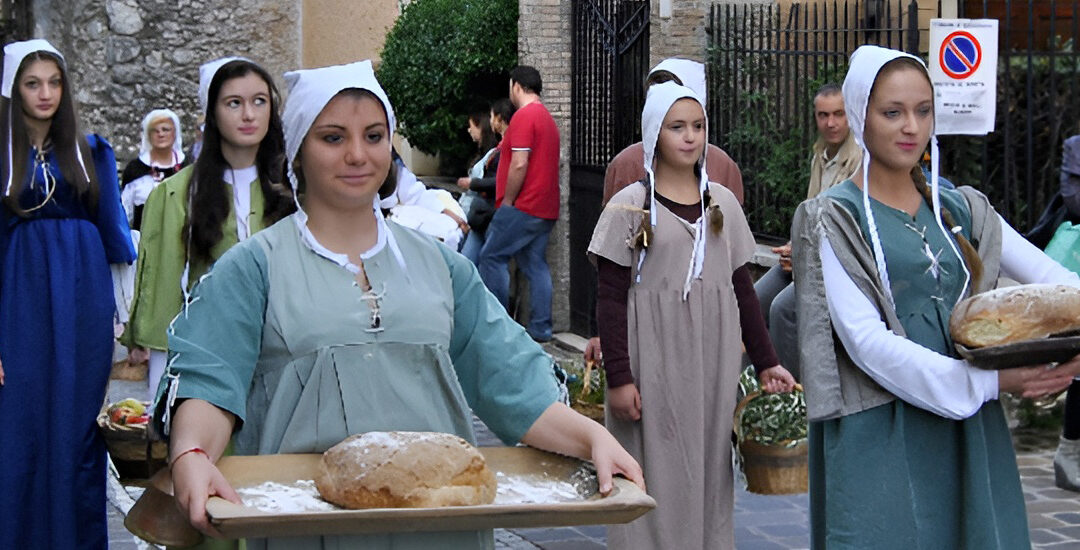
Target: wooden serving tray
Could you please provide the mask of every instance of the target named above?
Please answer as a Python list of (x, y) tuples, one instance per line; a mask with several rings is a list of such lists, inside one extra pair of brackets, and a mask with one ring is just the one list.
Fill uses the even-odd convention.
[[(228, 538), (328, 535), (426, 531), (446, 531), (625, 523), (632, 521), (655, 507), (655, 501), (632, 483), (622, 478), (615, 478), (613, 492), (605, 498), (594, 492), (580, 501), (520, 504), (498, 504), (456, 507), (311, 511), (296, 513), (271, 513), (212, 497), (206, 505), (214, 527)], [(231, 456), (222, 458), (217, 465), (233, 488), (252, 487), (268, 481), (287, 484), (306, 479), (313, 479), (321, 458), (320, 453), (283, 455)], [(553, 480), (567, 480), (582, 468), (582, 461), (526, 447), (485, 447), (479, 449), (493, 471), (511, 475), (540, 475)], [(159, 489), (171, 494), (171, 489), (158, 482)]]
[(1066, 361), (1080, 354), (1080, 335), (1072, 332), (1065, 335), (1053, 336), (1047, 338), (1017, 342), (1003, 345), (970, 349), (958, 343), (954, 344), (958, 353), (976, 367), (995, 370)]

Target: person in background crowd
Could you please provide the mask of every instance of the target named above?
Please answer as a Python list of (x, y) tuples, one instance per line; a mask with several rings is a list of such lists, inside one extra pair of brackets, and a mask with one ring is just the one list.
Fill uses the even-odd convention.
[[(130, 226), (133, 244), (137, 249), (139, 245), (142, 212), (148, 196), (161, 181), (173, 175), (189, 162), (183, 150), (179, 118), (172, 110), (158, 109), (149, 112), (141, 122), (142, 134), (139, 156), (128, 163), (121, 174), (121, 199)], [(120, 325), (128, 323), (131, 305), (134, 298), (135, 266), (123, 264), (113, 268), (114, 291), (118, 302), (117, 320)], [(129, 356), (129, 363), (134, 364), (146, 361), (147, 355), (143, 349), (135, 348)]]
[[(1062, 435), (1054, 457), (1055, 483), (1059, 488), (1080, 492), (1080, 379), (1074, 379), (1067, 392), (1064, 414)], [(1064, 144), (1060, 181), (1060, 191), (1069, 216), (1073, 218), (1080, 218), (1080, 134), (1067, 139)]]
[(142, 121), (142, 135), (139, 156), (126, 165), (121, 176), (121, 196), (132, 230), (139, 230), (143, 207), (150, 193), (161, 181), (173, 175), (189, 163), (183, 149), (179, 117), (170, 109), (156, 109), (147, 114)]
[(484, 282), (504, 307), (509, 307), (509, 260), (515, 258), (519, 269), (529, 282), (531, 315), (526, 329), (532, 338), (541, 343), (552, 338), (552, 281), (546, 258), (546, 249), (550, 233), (558, 217), (560, 202), (559, 174), (560, 138), (555, 121), (541, 101), (542, 82), (540, 73), (531, 66), (518, 66), (510, 72), (510, 98), (516, 109), (500, 144), (500, 158), (496, 179), (496, 211), (489, 225), (484, 245), (480, 252), (479, 272)]
[[(603, 198), (601, 202), (605, 205), (621, 189), (644, 178), (645, 174), (643, 167), (644, 150), (641, 141), (626, 147), (613, 158), (605, 170)], [(702, 100), (706, 101), (706, 82), (705, 67), (703, 63), (681, 58), (668, 58), (653, 67), (646, 79), (645, 86), (647, 91), (652, 85), (672, 81), (690, 88), (695, 91)], [(725, 151), (712, 144), (707, 144), (707, 165), (709, 180), (728, 188), (734, 195), (741, 206), (743, 202), (744, 192), (741, 172), (736, 164)]]
[[(206, 500), (213, 494), (239, 503), (239, 499), (215, 465), (231, 437), (237, 454), (320, 453), (352, 434), (391, 430), (435, 431), (455, 434), (475, 444), (471, 418), (474, 410), (508, 445), (519, 441), (558, 453), (591, 459), (596, 466), (600, 492), (610, 493), (614, 472), (644, 486), (639, 466), (604, 428), (560, 403), (549, 357), (510, 319), (480, 281), (474, 266), (459, 254), (416, 231), (384, 221), (378, 202), (395, 188), (390, 145), (395, 125), (394, 112), (368, 61), (286, 73), (289, 93), (284, 115), (290, 179), (304, 201), (299, 211), (227, 252), (195, 291), (196, 298), (176, 320), (170, 339), (169, 383), (159, 390), (154, 421), (169, 436), (172, 477), (179, 506), (196, 528), (214, 535), (206, 513)], [(247, 549), (365, 548), (403, 550), (493, 548), (491, 530), (247, 540)]]
[[(971, 188), (939, 189), (933, 89), (926, 66), (916, 56), (875, 46), (861, 46), (852, 56), (843, 89), (847, 121), (864, 155), (857, 175), (800, 204), (792, 227), (799, 342), (809, 421), (811, 548), (848, 549), (970, 548), (1009, 549), (1030, 547), (1024, 500), (1010, 434), (997, 398), (1001, 391), (1036, 397), (1063, 390), (1080, 369), (1080, 357), (1051, 369), (1041, 366), (994, 371), (976, 368), (956, 356), (948, 328), (952, 308), (965, 296), (993, 288), (1000, 273), (1024, 283), (1056, 283), (1080, 286), (1080, 280), (1022, 238), (995, 212), (984, 195)], [(931, 178), (928, 184), (919, 163), (929, 141), (931, 145)]]
[(462, 207), (466, 212), (468, 225), (470, 230), (460, 252), (477, 265), (479, 261), (479, 254), (484, 242), (487, 227), (494, 212), (495, 182), (499, 160), (498, 143), (505, 128), (505, 121), (510, 120), (513, 110), (512, 103), (507, 99), (500, 99), (493, 103), (488, 112), (474, 113), (469, 116), (469, 134), (478, 145), (478, 156), (470, 170), (469, 176), (458, 179), (457, 185), (465, 190), (462, 196)]
[(645, 179), (618, 192), (602, 211), (587, 252), (598, 267), (597, 319), (607, 361), (606, 426), (643, 466), (658, 508), (628, 525), (608, 528), (608, 545), (619, 549), (733, 548), (733, 479), (731, 459), (731, 437), (742, 346), (750, 353), (765, 391), (791, 391), (795, 380), (778, 362), (760, 314), (748, 268), (755, 242), (733, 192), (708, 180), (704, 103), (691, 88), (667, 82), (650, 87), (642, 116)]
[[(605, 171), (602, 205), (604, 205), (621, 189), (644, 178), (644, 151), (641, 141), (628, 146), (615, 156), (608, 165)], [(646, 94), (652, 85), (670, 81), (691, 88), (704, 102), (706, 98), (706, 77), (704, 64), (687, 59), (677, 58), (668, 58), (653, 67), (645, 81)], [(717, 183), (732, 191), (741, 206), (744, 194), (741, 172), (735, 162), (720, 148), (712, 144), (707, 144), (706, 152), (709, 181)], [(599, 337), (595, 336), (588, 340), (584, 356), (586, 361), (599, 362), (602, 358)]]
[[(807, 198), (812, 199), (825, 190), (852, 177), (861, 164), (862, 152), (849, 129), (840, 86), (830, 83), (823, 86), (817, 91), (813, 99), (814, 117), (819, 138), (813, 144)], [(763, 315), (768, 326), (771, 339), (775, 343), (782, 362), (797, 379), (800, 375), (799, 371), (794, 288), (791, 275), (791, 241), (784, 245), (773, 248), (772, 252), (779, 255), (779, 264), (772, 267), (755, 283), (755, 290), (760, 300)]]
[(397, 185), (391, 194), (380, 200), (380, 207), (387, 212), (388, 218), (401, 225), (418, 230), (439, 240), (455, 251), (459, 250), (463, 241), (470, 229), (466, 221), (466, 213), (449, 192), (441, 189), (429, 189), (408, 168), (395, 149), (391, 152), (397, 175)]
[(3, 189), (0, 211), (0, 495), (0, 548), (104, 549), (108, 547), (106, 515), (106, 447), (96, 424), (111, 369), (113, 349), (112, 321), (116, 307), (111, 289), (109, 264), (129, 264), (136, 259), (119, 193), (115, 158), (111, 147), (101, 136), (81, 134), (75, 103), (76, 92), (63, 56), (44, 39), (6, 44), (4, 49), (0, 130), (0, 180)]
[(278, 93), (268, 72), (248, 59), (229, 57), (207, 63), (200, 68), (200, 102), (206, 117), (203, 150), (196, 162), (160, 184), (150, 195), (143, 212), (140, 252), (130, 319), (121, 341), (131, 349), (137, 346), (150, 349), (148, 385), (151, 397), (156, 390), (167, 358), (167, 328), (187, 300), (188, 292), (226, 250), (292, 212), (294, 206), (290, 191), (284, 181), (283, 133), (278, 108)]

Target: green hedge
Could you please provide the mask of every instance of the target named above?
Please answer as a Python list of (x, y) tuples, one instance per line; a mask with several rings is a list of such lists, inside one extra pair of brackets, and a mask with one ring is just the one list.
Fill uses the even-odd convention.
[(518, 0), (414, 0), (405, 9), (387, 36), (378, 75), (394, 106), (402, 134), (417, 149), (431, 154), (442, 153), (444, 173), (456, 175), (476, 149), (465, 132), (468, 111), (479, 106), (486, 108), (490, 101), (508, 94), (507, 72), (517, 64), (517, 34)]

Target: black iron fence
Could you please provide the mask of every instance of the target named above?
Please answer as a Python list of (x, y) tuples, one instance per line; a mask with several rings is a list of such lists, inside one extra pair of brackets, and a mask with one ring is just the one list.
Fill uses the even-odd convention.
[(579, 334), (594, 335), (593, 326), (596, 284), (595, 270), (587, 259), (586, 250), (601, 209), (604, 170), (611, 158), (629, 144), (640, 140), (640, 119), (644, 98), (643, 82), (649, 67), (649, 24), (650, 2), (646, 0), (575, 0), (573, 4), (571, 134), (569, 222), (570, 242), (570, 305), (571, 329)]
[(976, 138), (958, 136), (941, 138), (945, 155), (942, 166), (960, 182), (971, 182), (985, 192), (1002, 215), (1021, 232), (1030, 229), (1049, 200), (1059, 188), (1062, 144), (1065, 138), (1080, 132), (1080, 0), (1045, 0), (1037, 2), (1005, 0), (969, 0), (962, 5), (962, 16), (970, 18), (999, 18), (1000, 36), (998, 74), (998, 102), (995, 131), (988, 136)]
[[(921, 11), (916, 0), (828, 1), (783, 5), (714, 5), (710, 12), (707, 52), (710, 88), (709, 107), (711, 141), (725, 149), (742, 168), (746, 190), (746, 212), (752, 228), (760, 236), (786, 238), (793, 209), (805, 198), (810, 148), (816, 136), (812, 113), (812, 95), (825, 82), (842, 82), (850, 53), (861, 44), (876, 44), (908, 51), (926, 58), (928, 18), (937, 16), (940, 8)], [(1022, 231), (1030, 227), (1058, 186), (1061, 144), (1065, 137), (1080, 132), (1080, 101), (1076, 101), (1080, 78), (1080, 0), (1046, 0), (1042, 2), (971, 0), (961, 4), (961, 17), (1000, 19), (1000, 33), (996, 131), (985, 137), (948, 136), (942, 138), (942, 173), (957, 183), (973, 185), (986, 192), (1003, 216)]]
[(726, 150), (742, 169), (745, 189), (745, 211), (752, 229), (760, 236), (787, 239), (793, 210), (806, 196), (811, 145), (816, 138), (811, 99), (818, 88), (825, 83), (841, 83), (850, 54), (860, 45), (871, 43), (919, 53), (918, 3), (913, 0), (879, 0), (872, 2), (838, 2), (776, 4), (715, 4), (710, 11), (707, 53), (709, 96), (710, 141)]

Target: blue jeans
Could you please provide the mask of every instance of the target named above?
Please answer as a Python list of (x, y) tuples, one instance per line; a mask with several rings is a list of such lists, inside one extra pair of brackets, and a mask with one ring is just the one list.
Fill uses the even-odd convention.
[(485, 231), (472, 230), (467, 234), (461, 249), (460, 253), (470, 260), (475, 265), (479, 265), (480, 252), (485, 242)]
[(550, 233), (556, 221), (535, 217), (520, 211), (512, 206), (504, 205), (498, 208), (485, 232), (485, 242), (480, 252), (479, 273), (486, 286), (505, 308), (509, 304), (509, 274), (508, 265), (511, 258), (516, 258), (518, 267), (529, 282), (531, 315), (527, 330), (534, 339), (543, 341), (550, 340), (552, 333), (551, 309), (552, 301), (552, 282), (545, 255)]

